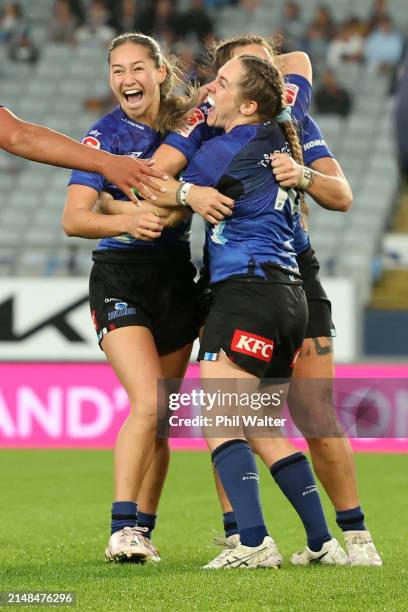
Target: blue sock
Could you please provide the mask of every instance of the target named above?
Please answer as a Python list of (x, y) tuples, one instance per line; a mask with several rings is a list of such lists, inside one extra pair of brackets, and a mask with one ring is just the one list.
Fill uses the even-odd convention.
[(336, 511), (336, 521), (338, 525), (343, 531), (358, 530), (367, 530), (364, 521), (364, 514), (360, 506), (344, 511)]
[(259, 497), (259, 478), (254, 454), (246, 441), (235, 439), (222, 444), (213, 451), (212, 458), (214, 465), (233, 508), (240, 535), (240, 540), (243, 545), (254, 547), (260, 545), (268, 534), (264, 522)]
[(271, 473), (279, 487), (288, 499), (300, 517), (306, 531), (308, 547), (312, 550), (316, 552), (320, 550), (324, 542), (329, 541), (331, 538), (323, 511), (319, 494), (312, 471), (304, 454), (300, 452), (298, 452), (274, 463), (270, 469)]
[(235, 519), (235, 515), (233, 511), (231, 511), (223, 514), (223, 520), (225, 537), (227, 537), (227, 538), (232, 535), (238, 534), (238, 527), (237, 523)]
[(111, 534), (122, 529), (127, 526), (132, 527), (136, 526), (137, 520), (137, 504), (132, 501), (122, 501), (118, 502), (113, 502), (112, 505), (111, 528)]
[(152, 514), (141, 512), (139, 509), (137, 516), (137, 526), (142, 527), (148, 528), (148, 531), (144, 533), (145, 537), (150, 539), (152, 532), (155, 528), (157, 516), (156, 514)]

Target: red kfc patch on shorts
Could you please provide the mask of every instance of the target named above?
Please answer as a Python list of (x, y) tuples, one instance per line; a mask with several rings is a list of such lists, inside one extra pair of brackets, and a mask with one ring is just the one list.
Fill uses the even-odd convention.
[(261, 360), (269, 363), (272, 358), (274, 346), (274, 341), (270, 339), (241, 330), (235, 330), (231, 345), (232, 350)]

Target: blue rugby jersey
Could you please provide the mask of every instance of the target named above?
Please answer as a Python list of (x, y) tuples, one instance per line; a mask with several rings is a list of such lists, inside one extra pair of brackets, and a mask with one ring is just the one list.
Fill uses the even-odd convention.
[[(120, 155), (129, 155), (139, 158), (150, 158), (161, 143), (160, 134), (145, 124), (131, 120), (119, 106), (110, 113), (98, 121), (90, 130), (82, 142), (90, 146)], [(134, 249), (142, 246), (146, 248), (156, 248), (175, 245), (182, 243), (188, 243), (190, 231), (190, 222), (185, 222), (173, 228), (165, 228), (159, 238), (152, 241), (146, 241), (138, 240), (128, 234), (110, 238), (104, 238), (99, 241), (98, 250), (113, 249)], [(94, 189), (99, 193), (103, 190), (109, 192), (115, 199), (127, 201), (129, 199), (116, 186), (111, 184), (101, 174), (74, 170), (70, 178), (69, 185), (77, 184), (87, 186)]]
[[(303, 149), (304, 164), (309, 166), (315, 161), (322, 158), (329, 157), (334, 158), (333, 154), (328, 147), (324, 137), (317, 123), (310, 115), (306, 116), (300, 127), (300, 136)], [(310, 246), (310, 241), (308, 232), (304, 229), (299, 221), (295, 228), (295, 234), (294, 247), (298, 255), (307, 250)]]
[[(207, 116), (210, 106), (206, 101), (191, 114), (185, 125), (180, 129), (167, 135), (164, 140), (164, 144), (172, 146), (178, 150), (190, 161), (198, 150), (203, 142), (223, 133), (223, 129), (211, 127), (207, 125)], [(306, 116), (310, 104), (312, 88), (309, 82), (304, 77), (294, 74), (290, 74), (285, 76), (287, 100), (292, 109), (292, 115), (300, 124)]]
[(300, 214), (294, 189), (289, 194), (277, 184), (270, 167), (269, 155), (271, 151), (287, 151), (287, 145), (278, 124), (269, 122), (264, 124), (238, 126), (228, 132), (204, 142), (182, 175), (182, 180), (205, 186), (212, 186), (235, 200), (233, 215), (217, 226), (206, 224), (206, 245), (208, 249), (211, 282), (215, 283), (236, 275), (255, 275), (266, 277), (261, 264), (271, 262), (288, 271), (297, 272), (296, 254), (293, 247), (295, 218)]

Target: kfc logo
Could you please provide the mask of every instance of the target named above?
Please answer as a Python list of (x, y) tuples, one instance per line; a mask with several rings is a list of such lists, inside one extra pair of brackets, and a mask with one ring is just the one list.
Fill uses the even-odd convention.
[(264, 337), (240, 330), (235, 330), (231, 345), (231, 350), (251, 356), (266, 362), (270, 362), (272, 357), (274, 345), (274, 341)]
[(297, 97), (299, 91), (299, 87), (296, 85), (292, 83), (286, 83), (285, 86), (285, 92), (286, 104), (293, 107), (295, 105)]
[(87, 137), (83, 139), (82, 144), (98, 149), (100, 149), (101, 145), (100, 141), (96, 138), (92, 136), (87, 136)]
[(198, 125), (205, 122), (205, 117), (203, 113), (200, 108), (194, 108), (189, 114), (186, 120), (186, 124), (181, 128), (177, 132), (183, 137), (187, 138), (195, 128)]

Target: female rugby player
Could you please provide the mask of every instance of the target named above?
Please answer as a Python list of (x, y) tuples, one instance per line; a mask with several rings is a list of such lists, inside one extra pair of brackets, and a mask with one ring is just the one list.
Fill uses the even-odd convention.
[[(206, 242), (213, 299), (202, 337), (199, 355), (202, 379), (231, 379), (255, 382), (260, 379), (289, 379), (306, 329), (307, 309), (293, 245), (297, 206), (291, 194), (281, 189), (264, 160), (270, 151), (285, 151), (288, 141), (293, 156), (301, 159), (301, 148), (290, 117), (277, 118), (283, 123), (284, 135), (274, 120), (283, 112), (284, 83), (280, 73), (271, 63), (249, 54), (227, 62), (219, 71), (217, 78), (208, 88), (216, 106), (209, 110), (208, 125), (225, 128), (225, 133), (204, 143), (183, 174), (183, 181), (215, 186), (236, 200), (233, 215), (220, 225), (207, 228)], [(216, 567), (250, 567), (279, 566), (281, 559), (274, 542), (268, 535), (263, 519), (258, 494), (257, 466), (249, 442), (270, 469), (272, 474), (303, 520), (310, 548), (326, 557), (328, 562), (346, 563), (346, 555), (329, 533), (312, 473), (305, 457), (281, 437), (274, 437), (272, 428), (270, 437), (258, 438), (256, 433), (241, 431), (207, 438), (215, 468), (232, 505), (237, 522), (241, 542)]]
[(0, 148), (15, 155), (34, 161), (51, 165), (91, 172), (97, 172), (103, 175), (110, 183), (117, 185), (120, 191), (128, 195), (134, 202), (138, 202), (131, 188), (136, 187), (141, 195), (148, 197), (155, 196), (149, 188), (159, 191), (164, 188), (154, 182), (148, 177), (165, 178), (163, 173), (151, 168), (152, 162), (114, 155), (79, 143), (64, 135), (42, 126), (29, 123), (20, 119), (4, 107), (0, 105)]
[[(162, 220), (151, 212), (141, 211), (135, 215), (124, 214), (109, 218), (93, 211), (99, 192), (106, 190), (119, 199), (125, 197), (98, 173), (74, 172), (71, 179), (63, 219), (64, 230), (68, 235), (102, 239), (93, 255), (94, 264), (90, 280), (90, 306), (99, 343), (127, 392), (132, 409), (119, 434), (115, 449), (115, 491), (112, 509), (112, 533), (106, 552), (106, 559), (114, 561), (130, 559), (143, 562), (148, 558), (159, 558), (142, 530), (136, 528), (136, 504), (141, 484), (154, 456), (157, 413), (157, 380), (161, 378), (182, 378), (189, 358), (192, 342), (196, 336), (194, 271), (186, 238), (189, 222), (180, 223), (177, 228), (163, 230)], [(149, 158), (161, 141), (161, 131), (177, 128), (177, 122), (191, 106), (191, 102), (170, 96), (175, 78), (175, 70), (152, 38), (139, 34), (125, 34), (113, 40), (109, 53), (109, 82), (120, 105), (92, 128), (100, 133), (98, 142), (103, 150), (118, 154), (134, 154)], [(140, 239), (158, 239), (149, 243)], [(230, 202), (224, 195), (219, 201)]]

